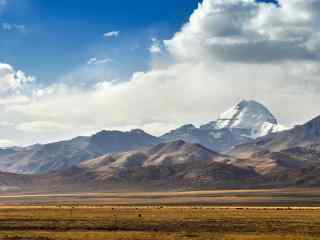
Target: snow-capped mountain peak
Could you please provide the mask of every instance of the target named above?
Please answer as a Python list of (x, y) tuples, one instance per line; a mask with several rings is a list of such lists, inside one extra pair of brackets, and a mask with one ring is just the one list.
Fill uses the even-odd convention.
[(277, 131), (284, 128), (278, 125), (278, 122), (272, 113), (263, 105), (255, 101), (245, 101), (245, 100), (238, 103), (230, 109), (225, 112), (221, 114), (217, 121), (216, 126), (217, 129), (229, 128), (234, 129), (246, 129), (250, 130), (251, 134), (249, 137), (255, 138), (259, 137), (264, 136), (272, 132)]
[(266, 107), (259, 103), (255, 101), (241, 101), (230, 109), (225, 112), (221, 114), (217, 122), (217, 128), (249, 128), (256, 127), (260, 128), (263, 123), (267, 122), (273, 124), (278, 124), (277, 120), (273, 115)]

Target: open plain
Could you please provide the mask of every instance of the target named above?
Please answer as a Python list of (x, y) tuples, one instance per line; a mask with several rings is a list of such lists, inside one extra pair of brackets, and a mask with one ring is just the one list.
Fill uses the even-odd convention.
[(308, 240), (320, 239), (320, 191), (316, 189), (282, 189), (280, 190), (247, 190), (209, 191), (170, 193), (89, 193), (67, 194), (34, 194), (26, 193), (21, 195), (5, 194), (0, 196), (0, 239), (61, 240), (84, 239), (82, 240), (123, 239), (171, 240), (176, 239), (224, 239), (228, 240), (279, 239), (283, 240), (304, 239)]

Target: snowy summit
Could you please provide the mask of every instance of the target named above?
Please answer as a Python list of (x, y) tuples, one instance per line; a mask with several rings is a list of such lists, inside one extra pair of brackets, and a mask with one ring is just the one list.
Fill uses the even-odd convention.
[(221, 114), (216, 123), (216, 128), (219, 129), (227, 128), (236, 129), (248, 129), (251, 133), (250, 138), (257, 138), (268, 134), (274, 132), (285, 130), (285, 127), (279, 125), (277, 120), (271, 112), (263, 105), (255, 101), (249, 101), (243, 100), (222, 114)]

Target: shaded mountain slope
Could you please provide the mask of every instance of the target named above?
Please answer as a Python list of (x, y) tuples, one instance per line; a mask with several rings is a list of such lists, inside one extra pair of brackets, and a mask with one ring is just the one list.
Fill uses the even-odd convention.
[(237, 146), (230, 151), (231, 154), (238, 157), (240, 156), (245, 157), (257, 152), (266, 151), (275, 152), (287, 149), (291, 149), (297, 147), (301, 147), (309, 149), (314, 149), (319, 148), (320, 142), (320, 116), (306, 123), (307, 124), (297, 126), (293, 129), (277, 133), (274, 133), (264, 137), (252, 141), (248, 143)]
[(227, 157), (215, 152), (208, 149), (198, 144), (193, 144), (187, 143), (183, 141), (177, 141), (175, 142), (167, 143), (163, 143), (150, 148), (143, 149), (135, 151), (127, 152), (118, 154), (110, 155), (103, 156), (96, 159), (90, 160), (85, 162), (81, 164), (82, 167), (94, 169), (99, 171), (103, 171), (109, 169), (119, 168), (142, 167), (148, 166), (167, 165), (175, 165), (193, 162), (199, 162), (220, 161), (227, 158)]
[(242, 187), (252, 185), (255, 183), (262, 183), (261, 178), (256, 172), (250, 169), (241, 168), (228, 164), (230, 161), (229, 157), (210, 150), (198, 144), (190, 144), (180, 140), (175, 142), (160, 144), (154, 147), (148, 148), (138, 151), (133, 151), (119, 154), (103, 156), (96, 159), (87, 161), (81, 164), (82, 168), (93, 172), (97, 175), (99, 180), (104, 181), (125, 184), (132, 184), (145, 187), (173, 189), (178, 188), (189, 189), (200, 187)]
[(25, 148), (16, 148), (0, 150), (0, 168), (3, 171), (17, 173), (43, 173), (79, 165), (83, 161), (105, 154), (126, 151), (152, 145), (159, 143), (158, 139), (140, 130), (133, 130), (129, 132), (111, 131), (102, 131), (90, 137), (79, 137), (68, 141), (64, 141), (42, 145), (36, 145)]

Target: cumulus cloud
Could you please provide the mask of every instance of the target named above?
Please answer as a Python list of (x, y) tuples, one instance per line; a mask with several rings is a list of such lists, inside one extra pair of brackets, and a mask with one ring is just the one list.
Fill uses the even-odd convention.
[(306, 1), (298, 0), (279, 0), (280, 7), (273, 4), (264, 4), (258, 3), (254, 0), (205, 0), (192, 15), (189, 21), (180, 32), (176, 33), (173, 38), (165, 42), (168, 48), (173, 55), (179, 59), (190, 60), (200, 60), (206, 58), (222, 61), (265, 63), (286, 61), (319, 60), (320, 55), (318, 47), (316, 43), (319, 38), (319, 31), (320, 19), (318, 13), (320, 9), (319, 1), (315, 0)]
[(111, 38), (113, 37), (116, 38), (120, 35), (120, 31), (110, 31), (112, 32), (107, 32), (103, 34), (104, 37)]
[[(79, 71), (66, 75), (62, 83), (35, 90), (25, 101), (3, 104), (3, 111), (9, 119), (16, 123), (16, 130), (46, 134), (47, 129), (62, 129), (70, 135), (93, 132), (106, 128), (114, 129), (141, 128), (155, 134), (160, 134), (176, 126), (189, 122), (199, 124), (215, 119), (218, 114), (241, 99), (254, 99), (263, 103), (272, 110), (280, 122), (288, 125), (303, 122), (320, 113), (313, 103), (320, 102), (320, 85), (319, 78), (320, 68), (319, 49), (320, 23), (319, 18), (320, 2), (316, 0), (280, 0), (279, 5), (259, 3), (253, 0), (204, 0), (193, 13), (187, 23), (170, 39), (164, 42), (163, 49), (173, 59), (160, 67), (152, 67), (149, 71), (136, 73), (127, 81), (110, 81), (102, 74), (86, 70)], [(8, 70), (8, 66), (5, 74), (0, 71), (0, 79), (10, 75), (5, 81), (1, 81), (11, 91), (19, 90), (25, 84), (18, 84), (24, 77), (17, 77), (17, 71)], [(89, 74), (94, 75), (94, 81), (90, 81), (90, 88), (80, 86), (79, 82), (90, 78)], [(91, 65), (99, 60), (92, 58)]]
[(34, 77), (26, 75), (25, 73), (20, 70), (15, 70), (11, 65), (3, 63), (0, 63), (0, 95), (7, 94), (15, 94), (21, 92), (27, 84), (34, 81), (35, 79)]

